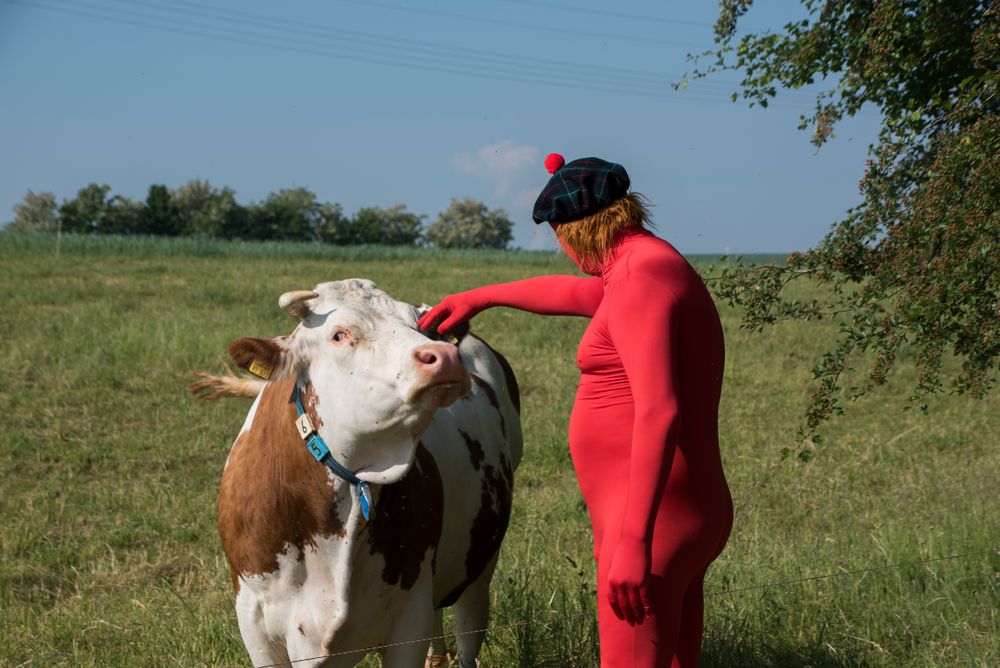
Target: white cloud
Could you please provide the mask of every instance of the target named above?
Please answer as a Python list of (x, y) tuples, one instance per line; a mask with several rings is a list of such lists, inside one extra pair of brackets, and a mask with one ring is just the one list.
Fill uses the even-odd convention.
[(529, 145), (520, 145), (509, 139), (483, 146), (473, 153), (460, 153), (452, 156), (451, 162), (458, 171), (467, 174), (483, 176), (495, 182), (496, 195), (505, 195), (509, 193), (513, 185), (533, 170), (537, 171), (542, 168), (539, 148)]

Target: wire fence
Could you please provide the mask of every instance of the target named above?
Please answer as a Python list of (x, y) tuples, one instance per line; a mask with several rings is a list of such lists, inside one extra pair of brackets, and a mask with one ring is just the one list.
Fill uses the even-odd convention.
[[(730, 594), (737, 594), (818, 581), (841, 577), (854, 576), (870, 573), (928, 564), (990, 554), (1000, 555), (1000, 545), (989, 549), (958, 553), (919, 560), (901, 562), (852, 570), (843, 570), (831, 573), (774, 581), (746, 587), (725, 589), (705, 592), (705, 597), (715, 597)], [(345, 650), (261, 666), (257, 668), (274, 668), (353, 654), (364, 654), (400, 646), (444, 640), (454, 637), (506, 630), (525, 626), (550, 624), (553, 620), (540, 617), (534, 617), (522, 621), (492, 626), (473, 630), (443, 634), (349, 650)], [(590, 611), (561, 616), (561, 620), (592, 616), (593, 612)]]

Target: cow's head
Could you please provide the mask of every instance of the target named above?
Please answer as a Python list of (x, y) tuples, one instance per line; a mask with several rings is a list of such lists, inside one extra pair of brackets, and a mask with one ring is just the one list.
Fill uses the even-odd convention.
[(229, 345), (230, 355), (239, 366), (273, 380), (295, 375), (311, 387), (305, 402), (320, 424), (316, 427), (330, 446), (363, 481), (390, 485), (406, 474), (413, 460), (417, 436), (427, 427), (437, 408), (449, 405), (470, 390), (470, 377), (454, 345), (429, 339), (416, 328), (417, 308), (394, 300), (368, 280), (353, 279), (319, 284), (314, 291), (298, 291), (282, 294), (279, 306), (302, 321), (289, 336), (266, 339), (240, 338)]

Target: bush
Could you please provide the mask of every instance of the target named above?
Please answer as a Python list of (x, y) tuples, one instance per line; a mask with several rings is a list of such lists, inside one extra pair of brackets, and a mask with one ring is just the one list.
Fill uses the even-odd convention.
[(59, 220), (55, 195), (51, 192), (34, 193), (30, 189), (25, 196), (23, 203), (14, 204), (15, 219), (8, 224), (8, 229), (15, 231), (35, 231), (52, 232), (56, 231)]
[(426, 237), (431, 245), (441, 248), (483, 248), (506, 249), (512, 238), (512, 223), (503, 209), (489, 210), (485, 204), (471, 198), (461, 200), (453, 199), (450, 205), (427, 230)]
[(422, 223), (425, 216), (406, 211), (406, 205), (399, 203), (387, 209), (375, 207), (364, 207), (358, 210), (349, 225), (349, 230), (345, 244), (375, 244), (397, 246), (403, 245), (410, 246), (418, 246), (422, 238)]

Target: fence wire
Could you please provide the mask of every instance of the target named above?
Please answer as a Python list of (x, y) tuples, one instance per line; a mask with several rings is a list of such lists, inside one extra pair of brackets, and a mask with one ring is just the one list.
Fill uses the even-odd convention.
[[(800, 578), (775, 581), (752, 586), (704, 592), (705, 597), (712, 597), (742, 593), (848, 576), (852, 576), (907, 567), (989, 554), (1000, 554), (1000, 546), (985, 550), (960, 553), (924, 559), (870, 567), (854, 570), (843, 570), (831, 573)], [(337, 652), (265, 665), (257, 668), (274, 668), (352, 654), (368, 653), (400, 646), (444, 640), (454, 637), (497, 631), (532, 625), (546, 625), (553, 621), (539, 617), (526, 620), (479, 629), (425, 637), (356, 649)], [(594, 615), (594, 612), (590, 611), (561, 616), (562, 620)]]

